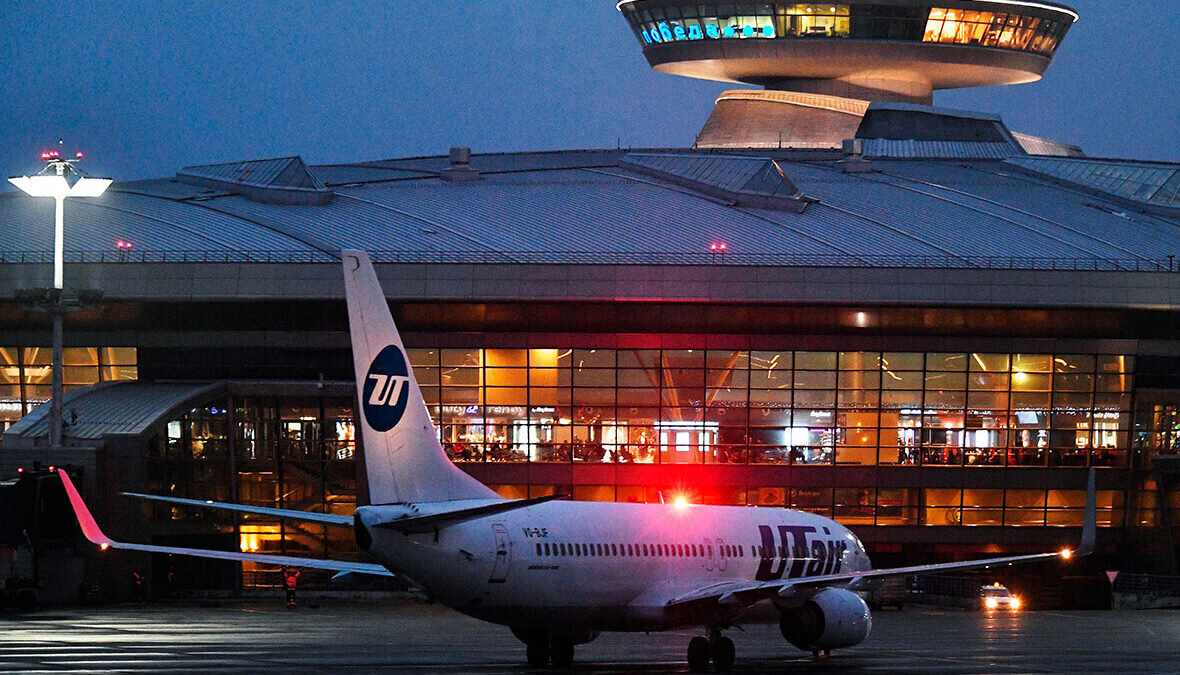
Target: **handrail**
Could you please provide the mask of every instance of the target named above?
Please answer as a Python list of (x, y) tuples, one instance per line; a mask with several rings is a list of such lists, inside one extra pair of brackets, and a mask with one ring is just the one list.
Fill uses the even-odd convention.
[[(439, 251), (420, 250), (416, 251), (371, 251), (373, 262), (391, 264), (572, 265), (700, 265), (725, 266), (947, 269), (1144, 272), (1180, 272), (1180, 262), (1173, 257), (1154, 259), (1080, 257), (1058, 258), (999, 256), (803, 254), (793, 253), (737, 253), (633, 251)], [(241, 251), (219, 250), (122, 250), (118, 251), (65, 251), (65, 262), (73, 264), (178, 264), (336, 264), (339, 258), (320, 251), (263, 250)], [(0, 264), (53, 264), (53, 253), (48, 251), (0, 251)]]

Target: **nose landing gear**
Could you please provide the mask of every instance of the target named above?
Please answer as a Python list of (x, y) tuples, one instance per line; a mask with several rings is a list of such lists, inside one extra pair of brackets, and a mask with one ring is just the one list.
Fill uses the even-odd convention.
[(528, 664), (533, 667), (544, 667), (551, 662), (554, 667), (563, 669), (568, 668), (573, 664), (575, 653), (574, 640), (560, 636), (551, 636), (543, 633), (531, 634), (526, 642), (526, 656)]
[(695, 672), (704, 672), (708, 670), (711, 661), (716, 672), (727, 672), (731, 670), (735, 661), (736, 651), (733, 641), (729, 638), (722, 635), (719, 629), (714, 628), (709, 631), (709, 637), (699, 636), (692, 638), (688, 647), (687, 658), (690, 671)]
[(554, 667), (563, 669), (568, 668), (573, 664), (575, 651), (573, 642), (568, 639), (558, 637), (554, 637), (550, 646), (550, 657)]

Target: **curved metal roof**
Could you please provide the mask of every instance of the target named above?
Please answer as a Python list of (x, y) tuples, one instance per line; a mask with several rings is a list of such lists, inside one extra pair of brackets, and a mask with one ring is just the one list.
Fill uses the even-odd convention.
[[(189, 252), (255, 260), (256, 254), (329, 259), (345, 246), (392, 253), (402, 262), (462, 261), (466, 253), (483, 262), (512, 261), (583, 262), (595, 255), (672, 260), (678, 255), (700, 255), (714, 240), (727, 242), (732, 265), (745, 256), (847, 256), (865, 261), (882, 256), (937, 256), (950, 260), (972, 257), (1117, 260), (1161, 260), (1180, 249), (1180, 210), (1138, 203), (1054, 176), (1031, 173), (1025, 165), (986, 159), (872, 159), (874, 172), (843, 173), (837, 152), (761, 151), (752, 155), (775, 160), (787, 178), (809, 201), (801, 214), (752, 208), (628, 166), (621, 151), (607, 151), (476, 155), (471, 162), (481, 179), (449, 183), (438, 176), (448, 163), (445, 157), (384, 160), (370, 164), (310, 167), (334, 193), (323, 206), (270, 204), (166, 179), (117, 184), (102, 198), (69, 200), (66, 207), (66, 252), (119, 263), (118, 240), (133, 242), (134, 260), (174, 259)], [(52, 203), (13, 193), (0, 196), (0, 257), (5, 260), (37, 259), (52, 250)], [(726, 163), (724, 155), (683, 150), (658, 152), (709, 158), (710, 165)], [(1154, 166), (1157, 171), (1175, 171), (1179, 166)]]
[[(176, 383), (110, 382), (68, 392), (63, 399), (63, 407), (66, 423), (64, 434), (66, 441), (95, 441), (109, 435), (138, 436), (150, 430), (153, 425), (170, 420), (176, 415), (214, 399), (225, 387), (225, 383)], [(42, 438), (48, 435), (49, 403), (36, 408), (4, 433), (9, 440)]]

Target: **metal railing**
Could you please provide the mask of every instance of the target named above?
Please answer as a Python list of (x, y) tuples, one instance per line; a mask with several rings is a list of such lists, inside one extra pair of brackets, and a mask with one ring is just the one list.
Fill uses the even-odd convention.
[[(370, 251), (373, 262), (393, 264), (659, 265), (944, 269), (1134, 272), (1167, 273), (1180, 271), (1180, 263), (1172, 255), (1156, 259), (1064, 258), (999, 256), (865, 255), (837, 254), (669, 252), (515, 251), (422, 251)], [(179, 263), (200, 264), (327, 264), (340, 262), (338, 255), (319, 251), (136, 250), (124, 251), (66, 251), (65, 262), (75, 264), (175, 264)], [(0, 264), (53, 264), (53, 253), (48, 251), (0, 251)]]
[(1132, 573), (1121, 573), (1116, 577), (1113, 588), (1115, 592), (1128, 593), (1162, 595), (1180, 597), (1180, 577)]

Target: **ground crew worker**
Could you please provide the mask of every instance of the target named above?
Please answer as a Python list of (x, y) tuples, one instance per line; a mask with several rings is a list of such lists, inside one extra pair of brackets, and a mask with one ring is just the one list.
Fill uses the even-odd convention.
[(296, 590), (298, 581), (301, 571), (297, 569), (286, 569), (285, 567), (283, 574), (285, 590), (286, 590), (286, 608), (291, 609), (296, 608)]
[(134, 597), (136, 601), (142, 601), (144, 598), (144, 585), (145, 579), (143, 573), (137, 569), (132, 572), (134, 585), (133, 589), (134, 593)]

